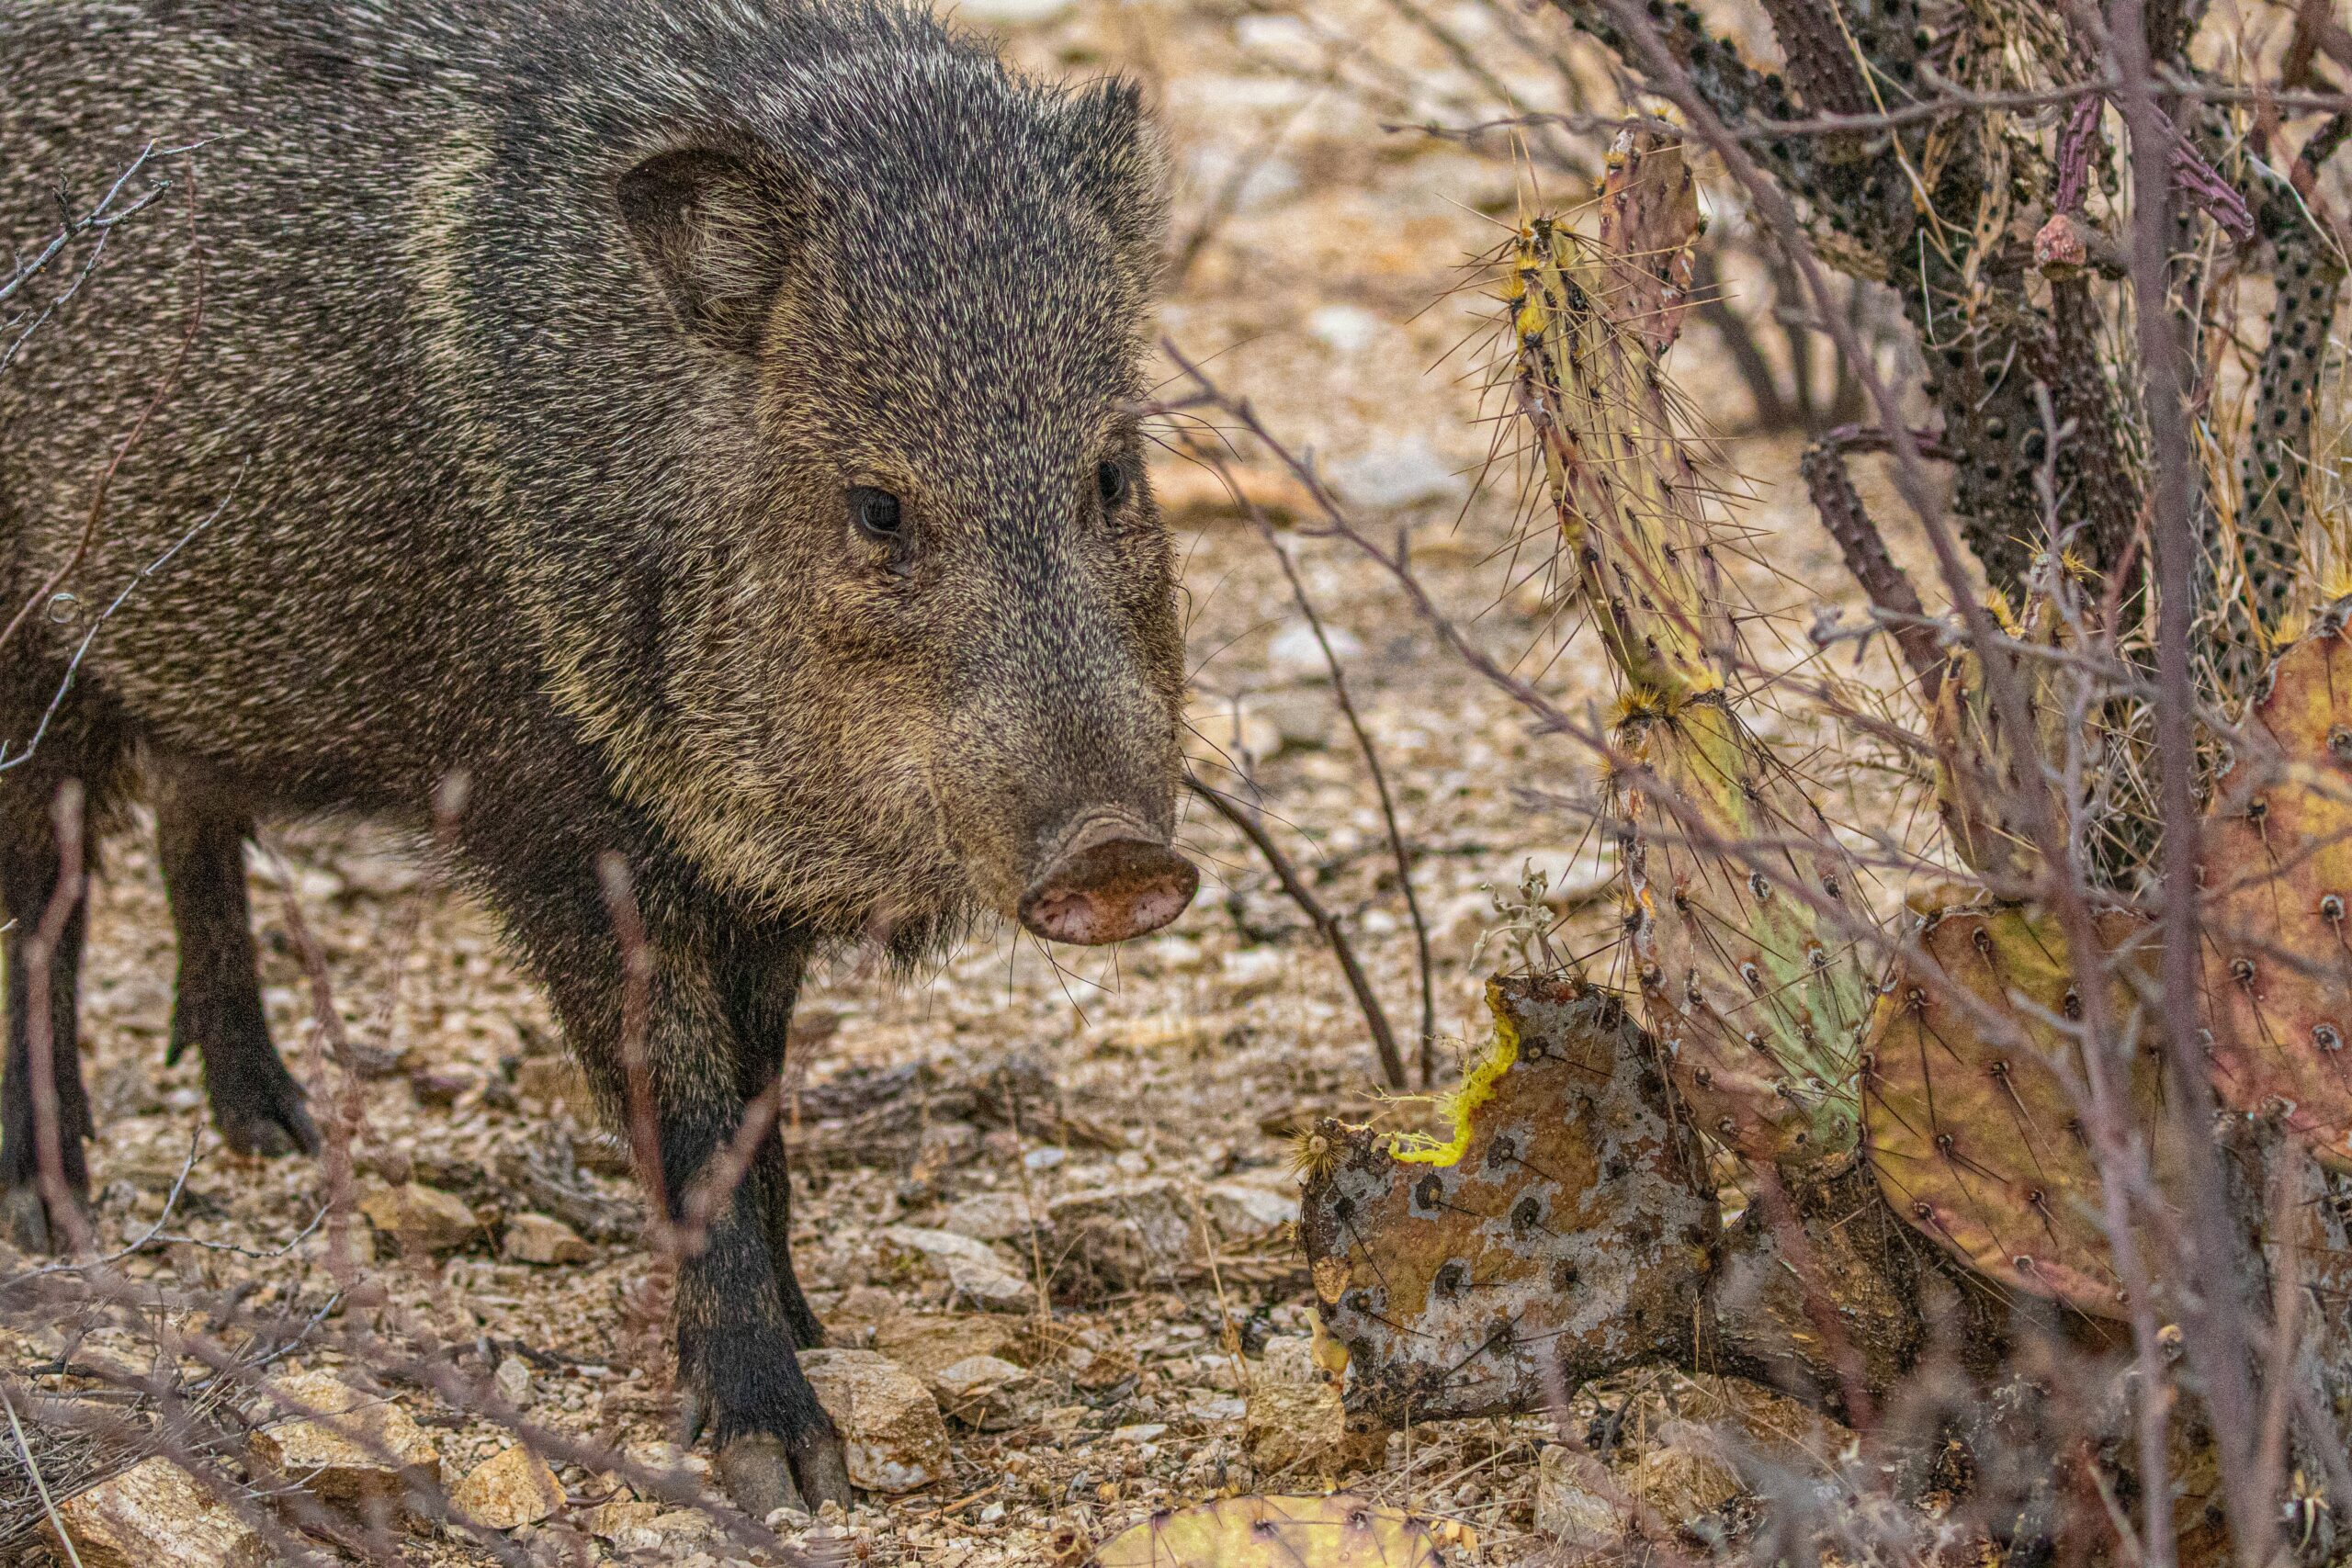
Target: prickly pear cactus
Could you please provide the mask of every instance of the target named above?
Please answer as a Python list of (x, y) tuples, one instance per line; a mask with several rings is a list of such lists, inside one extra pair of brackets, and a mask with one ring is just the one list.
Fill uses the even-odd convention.
[(1443, 1568), (1439, 1548), (1426, 1526), (1397, 1510), (1375, 1506), (1365, 1498), (1342, 1496), (1240, 1496), (1175, 1511), (1164, 1511), (1104, 1543), (1089, 1562), (1090, 1568)]
[(1555, 1396), (1558, 1376), (1573, 1382), (1657, 1356), (1687, 1340), (1720, 1224), (1695, 1142), (1673, 1114), (1646, 1043), (1613, 997), (1565, 980), (1512, 978), (1488, 982), (1496, 1042), (1455, 1100), (1456, 1135), (1446, 1145), (1402, 1148), (1367, 1130), (1325, 1122), (1309, 1161), (1301, 1226), (1323, 1323), (1349, 1353), (1346, 1401), (1351, 1419), (1393, 1427), (1419, 1419), (1473, 1416), (1540, 1407)]
[[(2044, 856), (2028, 836), (2020, 803), (2029, 787), (2054, 795), (2043, 764), (2060, 760), (2065, 737), (2064, 696), (2055, 689), (2058, 666), (2049, 659), (2030, 658), (2011, 660), (2031, 710), (2035, 730), (2022, 744), (2006, 732), (1991, 698), (1978, 651), (1962, 648), (1949, 660), (1930, 712), (1930, 729), (1938, 750), (1938, 807), (1955, 852), (1991, 888), (2022, 893), (2041, 872)], [(2055, 649), (2064, 645), (2064, 626), (2052, 600), (2037, 594), (2020, 622), (1996, 595), (1989, 604), (2006, 636)]]
[(2351, 602), (2340, 601), (2318, 616), (2312, 634), (2284, 653), (2256, 694), (2245, 718), (2246, 741), (2222, 782), (2203, 830), (2205, 975), (2213, 1083), (2224, 1102), (2249, 1114), (2277, 1113), (2330, 1165), (2352, 1170), (2352, 686)]
[[(2104, 951), (2087, 974), (2073, 962), (2056, 919), (2023, 907), (1985, 905), (1946, 909), (1929, 918), (1917, 941), (1925, 958), (1898, 960), (1873, 1016), (1863, 1080), (1870, 1165), (1889, 1203), (1916, 1227), (1977, 1269), (2012, 1287), (2106, 1319), (2126, 1315), (2100, 1215), (2100, 1179), (2066, 1079), (2082, 1077), (2077, 1049), (2052, 1021), (2080, 1017), (2082, 985), (2106, 984), (2114, 1019), (2129, 1021), (2144, 1010), (2126, 970), (2153, 971), (2154, 949), (2144, 921), (2115, 912), (2098, 920)], [(2154, 1125), (2158, 1078), (2148, 1052), (2137, 1052), (2132, 1094), (2141, 1125)]]
[(1657, 362), (1676, 335), (1699, 218), (1688, 167), (1671, 135), (1628, 130), (1612, 152), (1597, 246), (1544, 220), (1522, 231), (1505, 289), (1516, 337), (1519, 405), (1535, 428), (1566, 552), (1604, 643), (1625, 682), (1615, 736), (1623, 761), (1611, 773), (1613, 813), (1627, 832), (1629, 919), (1648, 1025), (1700, 1127), (1746, 1156), (1794, 1167), (1842, 1167), (1858, 1146), (1860, 1115), (1853, 1077), (1870, 1001), (1866, 955), (1856, 939), (1869, 927), (1856, 867), (1800, 782), (1740, 717), (1728, 676), (1737, 664), (1729, 595), (1713, 561), (1715, 491), (1702, 476)]

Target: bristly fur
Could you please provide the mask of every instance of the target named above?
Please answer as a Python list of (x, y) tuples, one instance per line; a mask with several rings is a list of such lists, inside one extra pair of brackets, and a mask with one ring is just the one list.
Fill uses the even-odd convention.
[[(673, 1198), (774, 1068), (803, 962), (822, 944), (878, 940), (903, 960), (1013, 900), (1073, 813), (1104, 806), (1162, 835), (1172, 826), (1182, 661), (1170, 546), (1144, 481), (1133, 409), (1165, 224), (1159, 150), (1132, 85), (1043, 86), (895, 0), (356, 0), (325, 7), (287, 0), (0, 1), (0, 234), (21, 250), (55, 230), (58, 189), (95, 195), (153, 141), (172, 187), (108, 238), (105, 263), (70, 299), (91, 235), (10, 302), (57, 309), (0, 380), (0, 622), (59, 569), (80, 604), (103, 604), (208, 514), (220, 513), (103, 626), (32, 762), (0, 774), (0, 896), (19, 920), (37, 918), (56, 874), (47, 805), (66, 776), (114, 800), (138, 751), (173, 781), (183, 1014), (221, 1095), (258, 1094), (257, 1147), (315, 1137), (261, 1030), (227, 927), (244, 919), (235, 848), (253, 811), (347, 807), (422, 823), (445, 776), (471, 780), (456, 863), (498, 908), (594, 1075), (617, 1085), (618, 957), (594, 865), (609, 851), (627, 859), (658, 958), (650, 1044)], [(785, 1258), (780, 1151), (681, 1286), (686, 1370), (722, 1435), (771, 1431), (804, 1448), (828, 1431), (790, 1358), (817, 1331)], [(79, 628), (40, 618), (0, 650), (0, 734), (21, 745), (61, 683)], [(202, 300), (183, 377), (117, 475), (86, 558), (76, 555), (95, 481), (164, 375)], [(901, 499), (899, 543), (859, 536), (845, 498), (864, 486)], [(0, 1163), (22, 1191), (30, 1152), (12, 1097)], [(64, 956), (58, 1042), (71, 1061), (73, 962)]]

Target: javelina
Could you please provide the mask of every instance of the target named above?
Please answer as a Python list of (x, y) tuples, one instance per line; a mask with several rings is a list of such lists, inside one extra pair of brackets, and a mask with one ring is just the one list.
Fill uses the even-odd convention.
[[(1112, 942), (1172, 919), (1197, 877), (1170, 849), (1182, 667), (1170, 545), (1145, 483), (1133, 405), (1164, 219), (1154, 142), (1132, 86), (1042, 87), (894, 1), (153, 0), (118, 5), (0, 0), (0, 231), (20, 246), (57, 228), (61, 186), (86, 205), (150, 141), (171, 188), (111, 235), (100, 266), (75, 292), (93, 232), (18, 290), (11, 309), (55, 310), (0, 379), (0, 610), (63, 582), (0, 651), (0, 892), (20, 930), (40, 919), (60, 874), (50, 806), (67, 779), (103, 809), (152, 776), (182, 960), (172, 1040), (200, 1048), (215, 1114), (232, 1144), (268, 1152), (317, 1136), (263, 1028), (240, 857), (256, 810), (358, 810), (421, 823), (443, 779), (470, 781), (452, 859), (499, 913), (594, 1079), (621, 1097), (622, 963), (597, 866), (624, 856), (653, 954), (649, 1048), (665, 1190), (675, 1206), (776, 1071), (803, 964), (829, 943), (876, 936), (913, 958), (992, 909), (1057, 941)], [(751, 1508), (847, 1495), (841, 1446), (794, 1356), (822, 1336), (790, 1269), (782, 1148), (773, 1137), (681, 1278), (678, 1343), (694, 1427), (712, 1430), (731, 1491)], [(21, 941), (11, 942), (4, 1172), (20, 1228), (40, 1235)], [(73, 1057), (77, 912), (50, 975), (69, 1179), (79, 1185), (89, 1121)], [(187, 342), (186, 363), (97, 502), (98, 480)], [(66, 675), (91, 615), (178, 541), (169, 563), (138, 583)]]

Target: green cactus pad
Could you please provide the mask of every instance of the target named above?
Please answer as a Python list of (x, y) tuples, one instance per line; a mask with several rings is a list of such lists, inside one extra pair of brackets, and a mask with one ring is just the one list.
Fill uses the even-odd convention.
[(2222, 783), (2204, 828), (2204, 967), (2214, 1086), (2225, 1103), (2248, 1113), (2277, 1113), (2329, 1164), (2352, 1170), (2352, 639), (2347, 639), (2346, 607), (2341, 602), (2319, 617), (2312, 634), (2282, 655), (2248, 709), (2245, 744)]
[(1645, 787), (1622, 781), (1617, 808), (1633, 830), (1626, 855), (1634, 949), (1648, 1025), (1700, 1130), (1747, 1157), (1797, 1168), (1842, 1165), (1859, 1145), (1861, 1115), (1855, 1077), (1871, 1003), (1860, 953), (1839, 922), (1870, 918), (1855, 890), (1856, 869), (1811, 799), (1768, 747), (1719, 702), (1697, 701), (1670, 716), (1627, 720), (1618, 734), (1655, 783)]
[[(2018, 907), (1986, 905), (1949, 908), (1931, 918), (1918, 937), (1926, 959), (1900, 958), (1874, 1011), (1863, 1078), (1869, 1157), (1888, 1202), (1916, 1227), (1981, 1272), (2023, 1292), (2056, 1300), (2092, 1316), (2120, 1319), (2126, 1310), (2101, 1219), (2099, 1178), (2066, 1077), (2081, 1078), (2078, 1049), (2052, 1021), (2080, 1015), (2079, 977), (2055, 918)], [(2114, 1019), (2132, 1020), (2138, 1003), (2124, 965), (2153, 969), (2155, 948), (2146, 923), (2127, 913), (2099, 917)], [(2157, 1077), (2151, 1056), (2137, 1052), (2132, 1093), (2137, 1113), (2154, 1116)]]

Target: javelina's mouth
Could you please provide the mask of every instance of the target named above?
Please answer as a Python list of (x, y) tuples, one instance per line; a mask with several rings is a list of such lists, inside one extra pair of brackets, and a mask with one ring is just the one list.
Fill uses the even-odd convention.
[(1199, 874), (1195, 867), (1136, 822), (1115, 814), (1087, 818), (1074, 829), (1018, 902), (1018, 918), (1025, 928), (1046, 940), (1083, 945), (1105, 944), (1146, 933), (1170, 922), (1186, 908), (1197, 889)]

